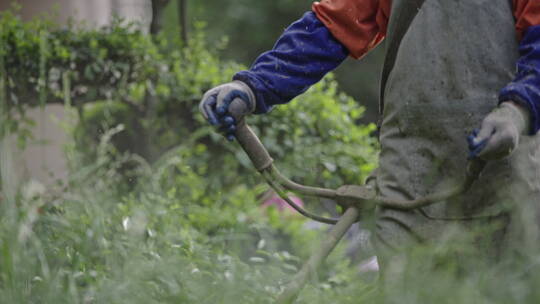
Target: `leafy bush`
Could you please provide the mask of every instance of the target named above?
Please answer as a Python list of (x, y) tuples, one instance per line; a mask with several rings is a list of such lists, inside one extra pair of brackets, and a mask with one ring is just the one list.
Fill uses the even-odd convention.
[[(71, 162), (71, 171), (65, 183), (46, 187), (31, 183), (13, 189), (6, 163), (1, 163), (2, 191), (0, 206), (0, 303), (272, 303), (280, 287), (298, 268), (323, 235), (325, 228), (312, 229), (304, 219), (260, 207), (261, 194), (268, 189), (254, 173), (245, 155), (235, 144), (227, 143), (203, 122), (195, 107), (204, 90), (228, 80), (241, 66), (220, 60), (205, 42), (202, 29), (186, 48), (182, 49), (160, 37), (147, 37), (119, 23), (100, 30), (62, 29), (43, 21), (24, 23), (10, 13), (0, 15), (0, 95), (2, 135), (18, 133), (23, 144), (29, 137), (33, 123), (23, 116), (28, 107), (55, 102), (78, 114), (79, 124), (72, 126), (73, 141), (65, 151)], [(520, 251), (519, 259), (507, 260), (495, 265), (483, 262), (482, 255), (470, 248), (472, 235), (461, 235), (434, 246), (420, 246), (409, 251), (408, 258), (392, 260), (382, 289), (361, 278), (345, 253), (344, 243), (331, 256), (317, 278), (301, 294), (299, 303), (536, 303), (540, 297), (537, 287), (540, 282), (537, 251)], [(350, 98), (338, 92), (336, 82), (329, 76), (297, 100), (265, 116), (253, 117), (250, 121), (285, 173), (304, 183), (334, 187), (347, 183), (360, 183), (373, 168), (376, 160), (376, 143), (370, 135), (374, 127), (355, 124), (364, 112)], [(0, 146), (1, 161), (6, 162), (8, 149), (4, 144)]]
[[(72, 171), (64, 184), (41, 189), (40, 185), (26, 184), (16, 197), (6, 197), (0, 206), (0, 297), (7, 302), (91, 302), (271, 303), (281, 282), (292, 275), (326, 229), (306, 229), (305, 220), (297, 216), (285, 217), (274, 209), (262, 210), (259, 197), (268, 189), (255, 174), (242, 151), (234, 144), (227, 143), (202, 120), (195, 107), (204, 91), (229, 79), (241, 66), (220, 60), (206, 44), (201, 29), (184, 50), (160, 37), (146, 36), (119, 22), (100, 30), (61, 29), (46, 21), (22, 22), (11, 13), (1, 13), (0, 26), (4, 117), (3, 134), (19, 133), (22, 143), (29, 139), (32, 123), (23, 117), (27, 108), (48, 103), (63, 103), (67, 110), (78, 113), (78, 125), (72, 126), (74, 141), (67, 149)], [(374, 127), (355, 124), (364, 111), (348, 97), (339, 93), (331, 76), (296, 101), (265, 116), (251, 119), (280, 167), (300, 181), (327, 186), (361, 182), (374, 166), (376, 146), (370, 135)], [(320, 276), (322, 286), (344, 285), (356, 274), (339, 248)], [(330, 292), (321, 288), (317, 293), (323, 301)]]

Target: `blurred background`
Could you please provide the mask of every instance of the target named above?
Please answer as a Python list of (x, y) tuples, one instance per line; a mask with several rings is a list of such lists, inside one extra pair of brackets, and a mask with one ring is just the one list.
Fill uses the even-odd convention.
[[(0, 0), (0, 303), (270, 303), (279, 292), (280, 284), (295, 273), (329, 229), (298, 215), (262, 181), (237, 143), (228, 143), (204, 121), (196, 107), (205, 91), (229, 80), (237, 72), (248, 67), (260, 53), (271, 48), (283, 29), (310, 9), (311, 1), (284, 1), (280, 2), (156, 0)], [(374, 54), (360, 62), (350, 60), (335, 74), (331, 74), (290, 104), (275, 108), (270, 114), (249, 118), (250, 123), (286, 175), (301, 183), (335, 188), (344, 184), (360, 184), (376, 166), (378, 146), (374, 137), (377, 87), (380, 54)], [(344, 299), (363, 297), (363, 290), (370, 290), (378, 269), (369, 242), (369, 232), (355, 228), (320, 271), (320, 277), (303, 297), (304, 301), (326, 303), (342, 292)], [(326, 216), (338, 216), (340, 211), (333, 201), (294, 196), (297, 203)]]
[[(7, 10), (15, 3), (21, 7), (17, 12), (22, 19), (27, 21), (40, 16), (52, 16), (56, 23), (66, 25), (71, 22), (82, 26), (98, 28), (111, 24), (115, 18), (121, 18), (126, 22), (136, 22), (138, 28), (145, 33), (153, 35), (163, 34), (168, 40), (186, 39), (190, 32), (199, 27), (204, 27), (209, 48), (220, 48), (219, 55), (225, 60), (230, 60), (249, 66), (258, 55), (271, 48), (283, 30), (310, 9), (312, 1), (281, 0), (270, 2), (263, 1), (233, 0), (180, 1), (172, 0), (98, 0), (94, 1), (74, 0), (0, 0), (0, 10)], [(30, 176), (42, 182), (49, 183), (56, 178), (65, 178), (67, 168), (60, 149), (66, 140), (63, 132), (55, 121), (64, 117), (62, 107), (58, 105), (47, 105), (46, 109), (31, 109), (28, 114), (39, 125), (36, 127), (39, 145), (29, 145), (21, 155), (22, 159), (17, 160), (21, 176)], [(366, 110), (359, 122), (365, 123), (376, 122), (378, 110), (378, 87), (384, 46), (381, 46), (362, 60), (349, 59), (336, 70), (335, 74), (341, 90), (356, 99)]]

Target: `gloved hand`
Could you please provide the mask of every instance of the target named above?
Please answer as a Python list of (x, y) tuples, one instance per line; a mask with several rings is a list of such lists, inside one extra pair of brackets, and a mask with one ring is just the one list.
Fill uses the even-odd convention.
[(230, 141), (234, 140), (234, 136), (236, 129), (237, 123), (241, 121), (245, 115), (251, 114), (255, 109), (256, 105), (255, 96), (253, 92), (248, 85), (240, 81), (234, 81), (214, 88), (205, 93), (202, 100), (199, 105), (199, 109), (210, 124), (217, 127), (222, 134)]
[(480, 130), (476, 130), (468, 137), (469, 149), (470, 151), (469, 158), (479, 157), (485, 160), (495, 160), (502, 159), (510, 155), (518, 146), (521, 135), (526, 133), (530, 126), (530, 114), (528, 109), (513, 102), (509, 101), (503, 103), (483, 120)]

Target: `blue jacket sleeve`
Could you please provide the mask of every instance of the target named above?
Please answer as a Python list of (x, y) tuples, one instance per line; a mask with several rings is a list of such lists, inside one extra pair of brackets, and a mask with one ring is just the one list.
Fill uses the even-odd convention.
[(517, 63), (517, 74), (514, 80), (501, 91), (499, 98), (500, 102), (511, 100), (521, 104), (529, 109), (531, 114), (531, 120), (532, 124), (530, 132), (534, 135), (540, 130), (540, 25), (528, 28), (520, 44), (520, 58)]
[(312, 85), (320, 81), (325, 74), (334, 69), (348, 57), (348, 51), (341, 43), (337, 41), (313, 12), (308, 12), (299, 20), (286, 29), (271, 51), (266, 52), (259, 56), (249, 70), (239, 72), (234, 76), (234, 80), (239, 80), (248, 84), (254, 91), (257, 101), (256, 113), (265, 113), (271, 110), (274, 105), (286, 103), (304, 92)]

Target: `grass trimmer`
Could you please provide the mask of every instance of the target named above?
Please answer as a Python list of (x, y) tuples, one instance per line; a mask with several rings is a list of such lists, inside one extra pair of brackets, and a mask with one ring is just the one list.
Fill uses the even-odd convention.
[[(347, 231), (357, 220), (362, 210), (372, 210), (374, 206), (386, 207), (403, 210), (410, 210), (436, 203), (466, 192), (478, 177), (485, 166), (485, 162), (477, 159), (470, 160), (467, 169), (466, 175), (461, 184), (444, 191), (413, 200), (400, 200), (378, 196), (376, 189), (367, 185), (362, 186), (356, 185), (346, 185), (336, 189), (328, 189), (301, 185), (292, 181), (280, 173), (278, 169), (274, 166), (273, 161), (268, 152), (259, 139), (246, 123), (242, 120), (237, 127), (236, 136), (239, 143), (251, 160), (256, 170), (260, 173), (271, 188), (293, 208), (306, 217), (319, 222), (334, 225), (326, 237), (303, 266), (278, 297), (276, 303), (281, 304), (293, 303), (307, 282), (315, 273), (317, 269), (332, 251)], [(345, 207), (345, 211), (339, 219), (328, 218), (311, 213), (295, 203), (288, 197), (287, 190), (295, 193), (313, 197), (328, 198)]]

